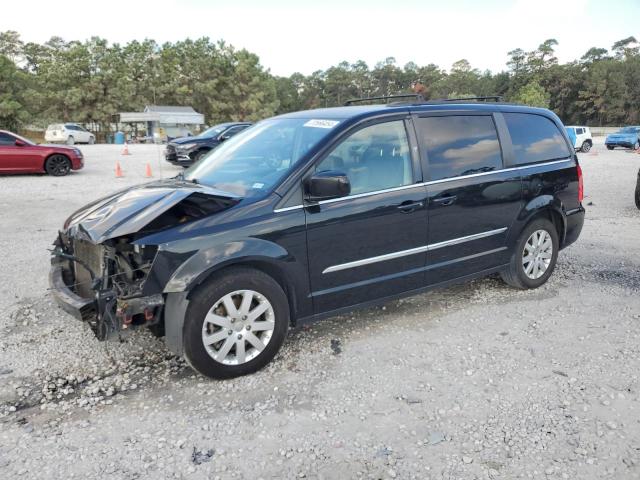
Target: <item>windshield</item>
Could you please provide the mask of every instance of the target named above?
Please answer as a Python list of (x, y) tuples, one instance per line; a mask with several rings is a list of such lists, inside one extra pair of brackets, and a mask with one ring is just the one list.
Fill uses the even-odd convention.
[(202, 137), (208, 138), (216, 136), (223, 132), (228, 126), (227, 124), (219, 124), (221, 125), (216, 125), (209, 128), (197, 136)]
[(283, 177), (289, 173), (297, 161), (333, 129), (340, 122), (332, 120), (320, 120), (275, 118), (263, 121), (243, 131), (213, 150), (205, 157), (185, 172), (185, 179), (195, 181), (244, 197), (259, 196), (273, 188)]

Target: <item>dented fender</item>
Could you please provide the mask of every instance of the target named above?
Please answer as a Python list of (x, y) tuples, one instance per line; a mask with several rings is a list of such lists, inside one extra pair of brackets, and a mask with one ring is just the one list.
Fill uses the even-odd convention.
[(208, 277), (210, 273), (227, 265), (244, 261), (288, 262), (295, 260), (283, 247), (270, 241), (258, 238), (248, 238), (212, 246), (199, 251), (183, 263), (174, 273), (166, 284), (163, 293), (173, 293), (187, 291)]

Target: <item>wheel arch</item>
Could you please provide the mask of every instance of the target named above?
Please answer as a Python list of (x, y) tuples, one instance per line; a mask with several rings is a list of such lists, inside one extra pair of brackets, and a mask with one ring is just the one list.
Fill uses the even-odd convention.
[(296, 288), (290, 276), (287, 275), (283, 265), (266, 257), (249, 256), (240, 258), (235, 258), (218, 264), (202, 272), (194, 281), (190, 283), (184, 291), (170, 292), (166, 293), (164, 322), (165, 330), (165, 343), (170, 350), (177, 355), (183, 355), (183, 343), (185, 318), (190, 300), (196, 292), (210, 281), (232, 269), (238, 267), (252, 268), (268, 275), (276, 281), (282, 288), (285, 294), (289, 308), (289, 318), (290, 326), (295, 326), (296, 310), (297, 312)]
[(554, 226), (558, 235), (559, 242), (561, 249), (564, 243), (566, 234), (566, 221), (562, 206), (555, 198), (549, 195), (545, 195), (531, 200), (525, 207), (523, 211), (525, 212), (524, 220), (521, 224), (522, 226), (521, 230), (537, 218), (544, 218), (550, 221)]
[(287, 299), (289, 305), (291, 322), (293, 325), (297, 310), (296, 287), (290, 276), (286, 272), (284, 265), (268, 257), (249, 256), (247, 257), (232, 259), (226, 262), (221, 263), (209, 269), (201, 274), (198, 279), (191, 284), (188, 289), (187, 298), (191, 298), (194, 293), (205, 284), (218, 276), (222, 275), (231, 268), (241, 267), (250, 268), (266, 274), (275, 280), (283, 290)]
[(46, 164), (49, 159), (54, 156), (59, 155), (65, 157), (72, 165), (72, 161), (71, 158), (67, 154), (60, 152), (56, 152), (54, 151), (45, 156), (45, 157), (42, 163), (42, 169), (45, 173), (46, 171)]

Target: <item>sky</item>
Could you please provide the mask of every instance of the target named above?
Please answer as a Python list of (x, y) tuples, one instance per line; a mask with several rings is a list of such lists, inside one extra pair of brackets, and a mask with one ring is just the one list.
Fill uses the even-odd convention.
[(85, 0), (25, 0), (3, 2), (0, 17), (0, 31), (16, 30), (24, 41), (43, 42), (56, 35), (68, 40), (85, 40), (95, 35), (119, 43), (150, 38), (162, 43), (206, 36), (214, 40), (222, 39), (238, 48), (244, 48), (259, 55), (262, 65), (276, 75), (287, 76), (297, 71), (306, 75), (344, 61), (353, 62), (363, 60), (372, 66), (388, 57), (394, 57), (400, 66), (412, 60), (419, 65), (434, 63), (447, 70), (455, 61), (465, 58), (476, 68), (496, 72), (506, 69), (507, 52), (516, 48), (532, 50), (549, 37), (560, 42), (555, 51), (561, 63), (577, 59), (593, 46), (608, 48), (616, 41), (632, 35), (640, 40), (640, 0), (334, 0), (223, 0), (176, 0), (128, 1), (114, 0), (99, 3)]

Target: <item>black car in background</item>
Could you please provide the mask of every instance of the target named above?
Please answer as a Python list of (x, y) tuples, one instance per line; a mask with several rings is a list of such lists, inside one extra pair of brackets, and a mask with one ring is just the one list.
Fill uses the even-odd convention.
[(168, 144), (165, 151), (165, 157), (167, 161), (173, 164), (187, 167), (199, 160), (208, 152), (226, 140), (250, 126), (252, 123), (244, 122), (230, 122), (216, 125), (209, 128), (197, 136), (182, 137), (171, 140)]
[(250, 131), (225, 143), (180, 176), (125, 189), (96, 201), (71, 215), (55, 241), (50, 279), (54, 294), (64, 309), (89, 323), (100, 338), (117, 335), (123, 330), (145, 325), (164, 335), (168, 346), (202, 374), (221, 379), (255, 372), (274, 358), (291, 326), (498, 272), (513, 288), (528, 289), (541, 287), (554, 271), (559, 251), (577, 240), (584, 222), (582, 174), (575, 151), (558, 117), (549, 110), (501, 103), (465, 101), (421, 101), (322, 109), (290, 113), (258, 122)]

